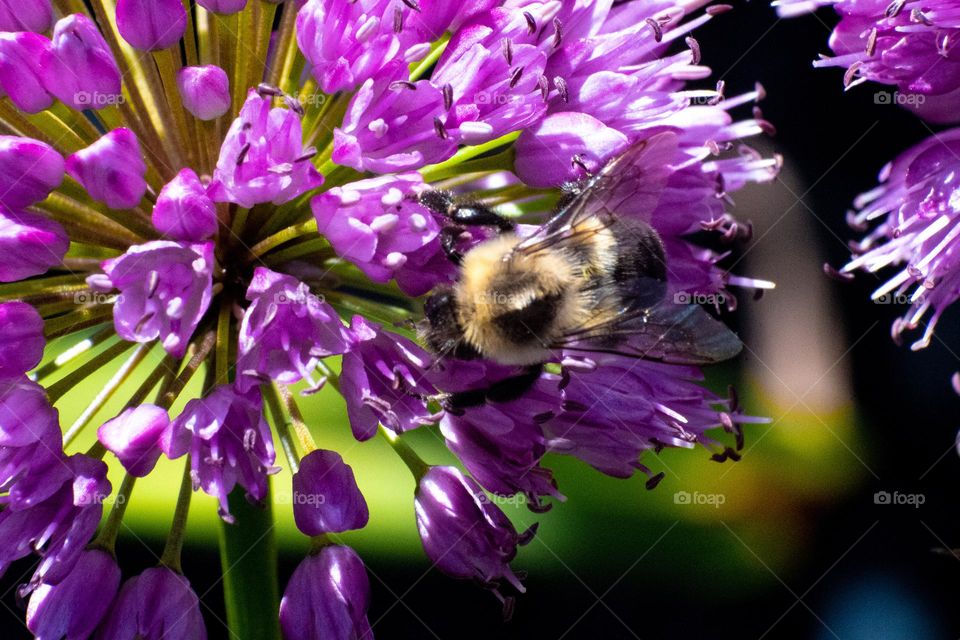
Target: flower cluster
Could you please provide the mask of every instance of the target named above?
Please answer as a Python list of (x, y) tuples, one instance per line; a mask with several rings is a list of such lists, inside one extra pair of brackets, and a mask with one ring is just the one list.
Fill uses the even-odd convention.
[[(723, 87), (695, 89), (687, 84), (710, 76), (691, 31), (728, 9), (697, 0), (638, 2), (314, 0), (276, 4), (259, 0), (200, 0), (188, 11), (180, 0), (118, 0), (115, 7), (93, 2), (91, 15), (54, 13), (48, 0), (26, 0), (15, 16), (0, 4), (0, 85), (12, 105), (0, 115), (0, 316), (0, 572), (33, 552), (42, 560), (21, 595), (28, 598), (27, 625), (38, 637), (206, 638), (200, 601), (184, 573), (181, 552), (192, 491), (216, 497), (228, 542), (246, 526), (233, 498), (266, 503), (280, 452), (293, 473), (294, 521), (312, 545), (276, 603), (252, 598), (249, 606), (273, 608), (286, 638), (369, 638), (369, 584), (363, 562), (339, 535), (366, 526), (370, 514), (353, 472), (337, 452), (318, 449), (298, 405), (326, 385), (341, 394), (355, 439), (386, 438), (416, 476), (415, 518), (426, 554), (441, 571), (490, 588), (508, 610), (522, 585), (510, 564), (536, 528), (520, 533), (486, 494), (525, 494), (532, 509), (541, 511), (563, 496), (541, 458), (548, 452), (571, 455), (614, 477), (643, 472), (651, 489), (663, 478), (640, 459), (647, 451), (702, 445), (719, 461), (738, 459), (747, 417), (735, 402), (705, 389), (697, 367), (650, 362), (597, 349), (554, 353), (523, 394), (461, 406), (450, 400), (506, 383), (524, 372), (495, 362), (444, 357), (426, 350), (408, 328), (423, 316), (423, 296), (458, 279), (455, 256), (494, 236), (497, 227), (460, 229), (424, 196), (436, 190), (524, 217), (526, 233), (549, 215), (562, 184), (586, 178), (628, 148), (643, 147), (644, 189), (619, 201), (616, 213), (649, 223), (664, 241), (668, 294), (711, 294), (733, 308), (732, 286), (763, 288), (771, 283), (729, 274), (720, 264), (726, 254), (691, 240), (699, 231), (731, 244), (751, 231), (726, 211), (730, 192), (775, 177), (780, 159), (761, 157), (742, 140), (772, 130), (755, 105), (749, 118), (737, 121), (731, 112), (764, 96), (761, 88), (726, 99)], [(137, 478), (149, 475), (162, 458), (183, 460), (183, 483), (160, 565), (124, 580), (114, 547)], [(401, 434), (436, 424), (467, 472), (423, 463)], [(77, 397), (77, 382), (111, 364), (116, 372), (93, 400)], [(80, 417), (63, 432), (56, 404), (63, 400), (88, 402)], [(113, 496), (103, 457), (116, 456), (126, 473)], [(96, 424), (96, 443), (84, 453), (65, 452)], [(126, 400), (116, 416), (102, 411), (114, 396)], [(200, 396), (188, 395), (195, 375), (203, 380)], [(725, 429), (730, 447), (706, 433)], [(100, 524), (106, 498), (114, 505)]]

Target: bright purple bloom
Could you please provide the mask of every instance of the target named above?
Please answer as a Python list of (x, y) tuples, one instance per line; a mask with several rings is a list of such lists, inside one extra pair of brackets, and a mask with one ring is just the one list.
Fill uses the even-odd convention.
[(122, 99), (120, 70), (107, 43), (95, 24), (83, 14), (73, 14), (59, 20), (55, 26), (52, 39), (52, 46), (47, 50), (41, 63), (44, 83), (48, 91), (70, 107), (77, 109), (100, 109), (116, 104)]
[(214, 13), (225, 15), (233, 14), (243, 10), (248, 0), (197, 0), (197, 4)]
[(366, 502), (356, 483), (353, 471), (336, 452), (318, 449), (305, 456), (300, 462), (300, 469), (293, 476), (293, 504), (294, 516), (298, 529), (307, 536), (315, 536), (331, 533), (338, 533), (366, 526), (369, 516)]
[(98, 430), (98, 440), (120, 460), (127, 472), (136, 477), (144, 477), (151, 472), (160, 456), (159, 440), (162, 433), (168, 429), (169, 419), (166, 409), (148, 403), (125, 409), (121, 414), (105, 423)]
[(183, 36), (186, 30), (187, 16), (181, 0), (117, 0), (116, 17), (117, 28), (123, 38), (135, 48), (146, 51), (162, 50), (174, 46)]
[(354, 316), (351, 325), (353, 346), (343, 357), (340, 384), (354, 436), (359, 440), (366, 440), (374, 436), (379, 423), (398, 433), (436, 422), (438, 417), (426, 407), (429, 398), (438, 392), (426, 378), (425, 371), (431, 361), (431, 356), (413, 342), (399, 335), (383, 331), (379, 325), (368, 322), (359, 316)]
[(43, 216), (13, 209), (0, 204), (0, 252), (4, 257), (0, 264), (0, 282), (13, 282), (44, 273), (50, 268), (61, 265), (69, 245), (68, 236), (60, 224)]
[[(891, 332), (897, 341), (904, 331), (925, 327), (922, 337), (911, 346), (915, 350), (928, 346), (940, 316), (957, 299), (960, 288), (960, 262), (957, 257), (958, 219), (960, 215), (960, 163), (956, 154), (960, 153), (960, 129), (952, 129), (935, 135), (902, 153), (880, 171), (880, 186), (856, 198), (854, 205), (858, 210), (849, 217), (852, 227), (867, 234), (854, 248), (854, 255), (842, 271), (848, 273), (861, 270), (873, 273), (895, 266), (901, 269), (872, 293), (875, 300), (903, 302), (910, 305), (902, 317), (895, 321)], [(868, 230), (870, 224), (878, 220), (876, 226)]]
[(137, 137), (130, 129), (118, 128), (109, 132), (87, 147), (69, 156), (66, 161), (66, 172), (81, 183), (92, 198), (105, 203), (112, 209), (126, 209), (136, 207), (144, 196), (147, 186), (145, 179), (146, 167)]
[(251, 207), (258, 203), (272, 202), (278, 206), (322, 184), (323, 178), (309, 161), (315, 151), (304, 150), (300, 116), (293, 110), (279, 107), (273, 108), (269, 97), (262, 97), (252, 90), (238, 116), (231, 126), (222, 145), (210, 192), (215, 202), (230, 201), (245, 207)]
[(0, 303), (0, 379), (16, 377), (36, 367), (42, 358), (46, 342), (42, 317), (31, 305), (17, 301)]
[(168, 353), (182, 357), (197, 325), (209, 306), (212, 296), (213, 243), (190, 244), (167, 241), (153, 241), (142, 245), (133, 246), (122, 256), (105, 261), (103, 268), (112, 285), (122, 293), (114, 305), (114, 323), (117, 333), (126, 340), (137, 342), (149, 342), (159, 338)]
[(228, 74), (221, 68), (215, 65), (184, 67), (177, 74), (177, 84), (183, 105), (188, 111), (200, 120), (213, 120), (225, 114), (230, 109), (231, 99)]
[[(44, 388), (22, 375), (12, 378), (5, 376), (0, 382), (0, 446), (21, 447), (37, 441), (51, 442), (50, 434), (54, 430), (59, 431), (57, 411), (49, 404)], [(21, 305), (24, 303), (12, 302), (5, 305)]]
[(414, 11), (408, 14), (406, 24), (415, 30), (424, 41), (437, 41), (447, 31), (456, 33), (460, 27), (474, 17), (480, 15), (501, 4), (501, 0), (468, 0), (461, 2), (450, 2), (446, 0), (418, 0), (419, 11)]
[(240, 327), (237, 370), (241, 375), (237, 385), (243, 392), (262, 379), (273, 379), (285, 384), (291, 384), (305, 378), (310, 380), (320, 358), (345, 352), (349, 345), (347, 332), (335, 310), (328, 304), (310, 291), (309, 287), (294, 277), (274, 272), (265, 267), (257, 267), (245, 296), (252, 303), (246, 310)]
[(0, 0), (0, 32), (17, 32), (28, 31), (43, 33), (49, 29), (53, 21), (53, 12), (50, 0)]
[(218, 225), (216, 205), (208, 195), (206, 189), (195, 172), (190, 167), (182, 170), (162, 188), (152, 212), (152, 221), (155, 228), (164, 235), (178, 241), (195, 242), (204, 240), (216, 234)]
[(41, 582), (55, 584), (68, 575), (95, 531), (101, 517), (103, 500), (110, 494), (111, 484), (106, 478), (107, 466), (102, 462), (79, 453), (69, 458), (61, 458), (60, 462), (70, 472), (56, 477), (61, 481), (52, 493), (40, 501), (17, 508), (10, 507), (0, 511), (0, 539), (4, 540), (0, 553), (0, 575), (4, 572), (10, 563), (36, 550), (43, 558), (32, 580), (34, 587)]
[(184, 576), (166, 567), (161, 566), (148, 569), (139, 575), (126, 581), (121, 588), (107, 618), (97, 634), (98, 640), (159, 640), (163, 639), (206, 640), (207, 635), (199, 605), (199, 599)]
[(455, 270), (442, 268), (418, 269), (432, 256), (441, 252), (438, 238), (441, 226), (434, 214), (418, 203), (417, 194), (424, 186), (419, 173), (406, 173), (362, 180), (328, 190), (312, 199), (311, 206), (319, 231), (331, 244), (340, 256), (354, 263), (372, 280), (385, 283), (394, 278), (405, 292), (413, 296), (423, 295), (441, 281), (451, 281), (455, 276)]
[[(387, 67), (391, 67), (391, 80), (400, 79), (400, 65), (391, 65), (395, 61), (402, 61), (406, 39), (402, 32), (403, 16), (412, 13), (407, 7), (385, 0), (369, 0), (361, 2), (346, 0), (308, 0), (298, 13), (296, 28), (298, 45), (310, 65), (322, 91), (329, 94), (339, 91), (351, 91)], [(401, 27), (401, 33), (396, 32), (397, 19)]]
[(14, 136), (0, 136), (0, 203), (14, 209), (27, 207), (45, 199), (49, 193), (60, 186), (64, 176), (65, 166), (63, 158), (59, 153), (46, 143), (26, 137)]
[(503, 511), (491, 501), (477, 482), (461, 473), (457, 468), (446, 466), (431, 467), (420, 480), (415, 499), (417, 525), (426, 554), (439, 569), (452, 577), (476, 580), (502, 598), (497, 589), (497, 581), (504, 579), (520, 592), (526, 591), (508, 564), (515, 558), (517, 546), (529, 542), (536, 530), (536, 525), (520, 536)]
[(370, 598), (370, 588), (365, 568), (361, 560), (351, 548), (339, 545), (325, 546), (316, 555), (310, 555), (302, 561), (294, 572), (285, 590), (280, 607), (280, 623), (285, 640), (373, 640), (373, 635), (367, 616)]
[(41, 583), (33, 592), (29, 601), (26, 617), (27, 626), (38, 640), (84, 639), (91, 636), (110, 608), (120, 583), (121, 573), (116, 561), (108, 552), (98, 549), (83, 551), (70, 573), (56, 584)]
[(350, 102), (341, 127), (334, 129), (334, 144), (333, 161), (360, 171), (388, 173), (417, 169), (427, 164), (439, 162), (452, 156), (456, 149), (458, 132), (446, 129), (448, 117), (445, 109), (443, 92), (428, 81), (422, 80), (415, 83), (396, 81), (396, 74), (389, 68), (364, 82)]
[(250, 500), (262, 500), (267, 494), (267, 475), (278, 471), (274, 466), (275, 455), (270, 428), (262, 414), (262, 397), (258, 388), (242, 395), (233, 386), (219, 385), (205, 397), (190, 400), (180, 415), (172, 421), (161, 439), (161, 448), (171, 460), (190, 452), (194, 489), (202, 488), (204, 492), (220, 501), (219, 514), (228, 522), (234, 521), (229, 512), (227, 497), (236, 485), (243, 486)]
[(43, 36), (32, 32), (7, 33), (0, 33), (0, 87), (17, 108), (28, 113), (37, 113), (46, 109), (53, 104), (54, 98), (44, 86), (41, 62), (51, 45), (49, 40)]

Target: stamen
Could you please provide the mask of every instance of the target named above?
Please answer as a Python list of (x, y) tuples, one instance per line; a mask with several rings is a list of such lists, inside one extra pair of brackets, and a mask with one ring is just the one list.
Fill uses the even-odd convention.
[(508, 65), (512, 65), (513, 58), (513, 54), (512, 41), (508, 38), (503, 38), (501, 41), (501, 47), (502, 53)]
[(569, 92), (567, 84), (565, 80), (559, 76), (555, 76), (554, 79), (554, 84), (558, 91), (560, 96), (564, 103), (569, 103)]
[(562, 22), (558, 18), (554, 18), (552, 23), (554, 27), (555, 31), (553, 39), (553, 44), (554, 48), (558, 48), (562, 45), (563, 33), (562, 29), (563, 27)]
[(538, 26), (536, 20), (532, 14), (527, 11), (523, 11), (523, 15), (527, 23), (528, 33), (532, 35), (537, 32)]
[(524, 68), (522, 67), (516, 67), (511, 74), (511, 78), (509, 84), (510, 88), (514, 88), (519, 82), (521, 80)]
[(448, 134), (443, 123), (439, 117), (434, 117), (434, 127), (438, 137), (443, 140), (448, 139)]
[(663, 31), (661, 26), (658, 22), (651, 18), (645, 19), (646, 24), (652, 28), (654, 32), (654, 38), (657, 43), (661, 42), (663, 38)]
[(453, 88), (451, 84), (447, 83), (441, 88), (443, 97), (444, 105), (446, 110), (451, 110), (453, 103)]

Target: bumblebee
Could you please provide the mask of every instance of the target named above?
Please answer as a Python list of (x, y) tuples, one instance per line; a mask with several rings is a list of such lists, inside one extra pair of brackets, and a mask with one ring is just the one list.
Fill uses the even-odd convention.
[[(703, 365), (735, 357), (743, 346), (737, 336), (696, 304), (677, 304), (665, 299), (668, 265), (662, 240), (651, 226), (639, 218), (619, 214), (629, 201), (631, 211), (651, 211), (669, 173), (664, 163), (656, 161), (677, 143), (673, 133), (662, 133), (636, 144), (608, 162), (598, 173), (567, 187), (552, 218), (529, 234), (520, 234), (513, 223), (478, 202), (459, 199), (444, 191), (428, 191), (420, 195), (421, 203), (452, 221), (442, 232), (441, 243), (449, 258), (461, 266), (455, 284), (437, 289), (424, 305), (425, 322), (420, 327), (421, 338), (439, 358), (484, 359), (525, 368), (524, 373), (486, 390), (454, 394), (451, 405), (462, 407), (519, 397), (539, 376), (545, 362), (555, 361), (560, 352), (604, 352), (664, 362)], [(499, 233), (461, 254), (456, 245), (467, 226), (488, 226)]]

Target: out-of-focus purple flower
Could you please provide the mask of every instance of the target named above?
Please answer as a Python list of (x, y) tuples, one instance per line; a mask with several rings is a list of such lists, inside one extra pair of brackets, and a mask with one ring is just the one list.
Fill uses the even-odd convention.
[(177, 84), (183, 105), (188, 111), (200, 120), (213, 120), (225, 114), (230, 109), (231, 99), (229, 85), (229, 78), (223, 69), (215, 65), (183, 67), (177, 74)]
[(114, 306), (114, 323), (117, 333), (126, 340), (137, 342), (149, 342), (159, 337), (168, 353), (182, 357), (197, 325), (209, 306), (212, 296), (213, 243), (190, 244), (167, 241), (153, 241), (132, 247), (122, 256), (105, 261), (103, 268), (112, 285), (121, 292)]
[(61, 264), (69, 246), (69, 239), (63, 228), (55, 221), (36, 214), (8, 208), (0, 204), (0, 252), (5, 257), (0, 264), (0, 282), (13, 282), (44, 273), (49, 269)]
[(459, 133), (446, 128), (448, 116), (445, 109), (443, 92), (428, 81), (422, 80), (414, 83), (396, 80), (396, 74), (389, 68), (363, 83), (349, 104), (342, 125), (334, 130), (334, 142), (333, 161), (360, 171), (372, 171), (376, 173), (389, 173), (410, 170), (447, 159), (455, 152)]
[(26, 137), (14, 136), (0, 136), (0, 203), (12, 209), (24, 208), (43, 200), (55, 189), (61, 185), (64, 176), (65, 164), (62, 156), (46, 143)]
[(278, 471), (274, 466), (275, 455), (270, 428), (262, 413), (262, 397), (258, 388), (246, 393), (239, 393), (233, 386), (219, 385), (205, 397), (190, 400), (177, 418), (173, 420), (161, 438), (161, 448), (170, 459), (191, 453), (191, 474), (195, 489), (199, 488), (220, 501), (219, 514), (228, 522), (234, 521), (229, 512), (227, 497), (236, 485), (243, 486), (250, 500), (262, 500), (267, 494), (267, 475)]
[(304, 150), (300, 117), (294, 110), (271, 106), (271, 99), (251, 91), (237, 118), (231, 126), (221, 147), (210, 195), (216, 201), (230, 201), (245, 207), (251, 207), (258, 203), (272, 202), (277, 205), (285, 203), (322, 184), (323, 178), (309, 161), (314, 154), (314, 150)]
[(497, 587), (499, 579), (504, 579), (521, 592), (526, 591), (508, 564), (515, 558), (518, 544), (527, 544), (536, 530), (535, 526), (520, 536), (503, 511), (491, 501), (476, 482), (452, 466), (431, 467), (420, 480), (415, 499), (415, 507), (418, 529), (426, 554), (439, 569), (452, 577), (476, 580), (498, 594)]
[(386, 332), (377, 324), (368, 322), (360, 316), (354, 316), (351, 325), (353, 346), (343, 357), (340, 383), (353, 433), (358, 440), (366, 440), (372, 437), (380, 423), (398, 433), (436, 422), (437, 418), (426, 406), (429, 398), (438, 392), (426, 378), (425, 371), (431, 361), (430, 355), (411, 341), (399, 335)]
[(285, 640), (313, 640), (319, 638), (334, 640), (373, 640), (373, 634), (367, 618), (370, 596), (369, 582), (363, 562), (351, 548), (339, 545), (324, 546), (319, 552), (304, 559), (294, 572), (285, 590), (280, 607), (280, 622)]
[(116, 455), (128, 473), (136, 477), (144, 477), (151, 472), (160, 456), (159, 440), (161, 435), (169, 427), (169, 418), (166, 410), (153, 404), (144, 404), (124, 410), (121, 414), (105, 423), (98, 430), (98, 439), (107, 449)]
[(335, 310), (328, 304), (310, 291), (308, 286), (291, 276), (274, 272), (265, 267), (257, 267), (247, 291), (247, 298), (252, 304), (246, 309), (240, 328), (237, 367), (239, 373), (238, 386), (242, 392), (265, 377), (286, 384), (291, 384), (305, 378), (310, 380), (320, 358), (345, 352), (349, 345), (347, 332)]
[(340, 256), (356, 264), (368, 277), (377, 282), (387, 282), (395, 276), (406, 294), (417, 296), (427, 292), (439, 282), (454, 279), (450, 269), (418, 269), (430, 256), (441, 252), (438, 238), (441, 226), (432, 213), (417, 202), (416, 195), (424, 185), (419, 173), (406, 173), (359, 181), (331, 189), (312, 199), (311, 206), (319, 231), (331, 244)]
[(50, 0), (0, 0), (0, 32), (19, 32), (28, 31), (42, 33), (49, 29), (53, 21), (53, 12)]
[(59, 20), (55, 26), (52, 39), (52, 46), (45, 51), (41, 64), (44, 85), (50, 93), (74, 109), (100, 109), (116, 104), (122, 99), (120, 71), (109, 47), (96, 25), (83, 14), (73, 14)]
[[(924, 115), (933, 115), (932, 120), (956, 122), (960, 117), (954, 109), (952, 113), (940, 109), (936, 114), (924, 113), (925, 98), (953, 94), (960, 89), (960, 59), (955, 44), (960, 34), (960, 18), (953, 3), (948, 0), (935, 0), (919, 5), (907, 2), (861, 1), (840, 0), (831, 3), (841, 18), (830, 37), (829, 44), (835, 55), (831, 57), (824, 56), (813, 64), (818, 67), (845, 67), (844, 84), (848, 88), (869, 80), (898, 87), (904, 96), (902, 104)], [(777, 7), (781, 14), (792, 16), (828, 3), (822, 2), (784, 3)]]
[(246, 6), (247, 0), (197, 0), (197, 4), (214, 13), (225, 15), (233, 14), (242, 10)]
[(94, 199), (105, 203), (112, 209), (126, 209), (136, 207), (144, 196), (147, 186), (145, 179), (146, 167), (137, 137), (130, 129), (118, 128), (109, 132), (87, 147), (69, 156), (66, 161), (66, 172), (83, 185), (89, 195)]
[(162, 50), (174, 46), (183, 36), (186, 30), (187, 18), (186, 10), (180, 0), (118, 0), (116, 8), (116, 22), (119, 33), (129, 44), (138, 49), (146, 51)]
[(0, 512), (0, 536), (5, 541), (0, 551), (0, 575), (4, 572), (11, 562), (24, 557), (33, 550), (43, 557), (31, 583), (35, 586), (42, 582), (56, 584), (68, 575), (95, 531), (101, 517), (103, 500), (110, 494), (111, 484), (106, 478), (107, 466), (102, 462), (79, 453), (69, 458), (62, 458), (60, 462), (70, 473), (56, 476), (61, 481), (54, 492), (40, 501), (18, 508), (6, 508)]
[[(880, 172), (880, 186), (859, 196), (853, 203), (857, 210), (848, 217), (852, 227), (868, 233), (855, 247), (852, 259), (842, 270), (845, 274), (860, 270), (874, 273), (895, 265), (901, 269), (873, 293), (874, 300), (887, 301), (894, 299), (909, 303), (910, 307), (903, 316), (894, 322), (892, 333), (895, 340), (899, 340), (902, 333), (925, 325), (923, 336), (911, 346), (915, 350), (928, 346), (940, 316), (958, 297), (960, 290), (960, 261), (958, 257), (958, 217), (960, 213), (960, 159), (960, 129), (952, 129), (933, 136), (902, 153)], [(869, 225), (878, 220), (878, 224), (867, 232)]]
[(119, 567), (111, 554), (98, 548), (83, 551), (70, 573), (56, 584), (41, 583), (33, 592), (29, 601), (26, 616), (27, 627), (38, 640), (82, 639), (90, 637), (107, 613), (119, 587), (121, 575)]
[(121, 588), (106, 620), (98, 631), (97, 640), (150, 640), (175, 639), (206, 640), (207, 635), (199, 605), (199, 599), (184, 576), (166, 567), (161, 566), (148, 569), (139, 575), (126, 581)]
[(363, 528), (367, 523), (369, 515), (366, 502), (356, 483), (353, 471), (336, 452), (317, 449), (301, 459), (299, 471), (293, 475), (293, 506), (295, 522), (299, 530), (309, 537)]
[(0, 380), (16, 377), (36, 367), (42, 358), (46, 342), (42, 317), (31, 305), (17, 301), (0, 303)]
[(49, 93), (44, 85), (41, 66), (41, 62), (51, 45), (49, 40), (43, 36), (32, 32), (20, 32), (12, 33), (0, 32), (0, 86), (5, 94), (17, 108), (28, 113), (37, 113), (51, 106), (55, 98)]
[(297, 42), (323, 92), (330, 94), (354, 89), (387, 67), (391, 69), (391, 80), (399, 79), (402, 65), (392, 65), (396, 61), (403, 61), (407, 40), (402, 32), (404, 15), (412, 13), (409, 8), (388, 0), (373, 0), (361, 2), (346, 0), (308, 0), (298, 13), (296, 26)]
[(217, 231), (217, 216), (216, 205), (208, 195), (206, 189), (195, 172), (190, 167), (182, 170), (162, 188), (152, 212), (152, 221), (155, 228), (166, 236), (179, 241), (197, 242), (212, 237)]

